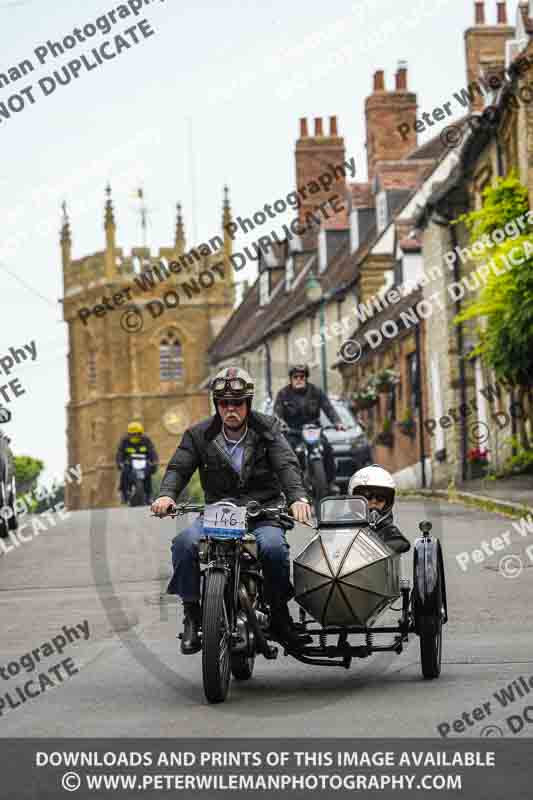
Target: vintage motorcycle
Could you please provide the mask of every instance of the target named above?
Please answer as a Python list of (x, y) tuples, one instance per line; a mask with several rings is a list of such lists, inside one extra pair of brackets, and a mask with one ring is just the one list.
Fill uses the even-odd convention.
[(301, 430), (289, 428), (287, 434), (290, 442), (298, 458), (303, 475), (304, 486), (313, 499), (316, 515), (318, 512), (322, 499), (327, 496), (329, 487), (324, 464), (324, 448), (322, 442), (322, 427), (315, 424), (304, 424)]
[[(283, 642), (284, 653), (304, 663), (349, 668), (354, 657), (365, 658), (376, 652), (391, 651), (399, 654), (413, 632), (419, 637), (422, 674), (424, 678), (436, 678), (440, 675), (442, 652), (442, 628), (448, 619), (443, 557), (439, 540), (430, 535), (431, 522), (420, 522), (421, 537), (414, 542), (412, 590), (409, 581), (400, 579), (400, 556), (388, 548), (370, 528), (366, 499), (353, 495), (323, 498), (315, 535), (294, 561), (295, 600), (300, 605), (300, 621), (296, 628), (302, 645), (289, 649)], [(256, 501), (241, 507), (228, 500), (208, 505), (180, 504), (170, 509), (169, 517), (194, 512), (203, 512), (204, 535), (200, 541), (199, 554), (202, 571), (202, 671), (205, 696), (211, 704), (226, 700), (231, 674), (239, 681), (252, 678), (256, 655), (261, 654), (269, 660), (277, 658), (280, 649), (269, 642), (270, 609), (264, 599), (262, 575), (255, 538), (249, 531), (250, 525), (264, 515), (290, 529), (295, 521), (281, 508), (263, 508)], [(388, 607), (401, 612), (397, 626), (376, 627), (374, 622)], [(394, 634), (393, 641), (377, 645), (374, 638), (380, 634)], [(364, 644), (353, 644), (348, 640), (351, 635), (363, 637)], [(394, 609), (393, 602), (400, 598), (402, 607)]]

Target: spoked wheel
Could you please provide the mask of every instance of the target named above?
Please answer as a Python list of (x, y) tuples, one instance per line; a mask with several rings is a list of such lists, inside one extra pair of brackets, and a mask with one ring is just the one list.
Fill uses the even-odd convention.
[(422, 674), (425, 679), (431, 679), (439, 677), (441, 670), (442, 644), (442, 625), (439, 621), (436, 633), (425, 633), (420, 636), (420, 647)]
[(224, 702), (229, 688), (231, 659), (231, 632), (225, 603), (224, 592), (227, 578), (223, 572), (215, 571), (207, 575), (204, 595), (202, 629), (202, 665), (204, 692), (208, 702), (213, 703)]
[(310, 479), (312, 485), (315, 508), (315, 512), (318, 518), (320, 505), (322, 499), (328, 495), (328, 483), (323, 462), (320, 459), (315, 461), (311, 461), (309, 465)]
[(234, 678), (241, 681), (248, 680), (252, 677), (255, 661), (255, 655), (249, 656), (245, 654), (237, 653), (231, 655), (231, 671)]

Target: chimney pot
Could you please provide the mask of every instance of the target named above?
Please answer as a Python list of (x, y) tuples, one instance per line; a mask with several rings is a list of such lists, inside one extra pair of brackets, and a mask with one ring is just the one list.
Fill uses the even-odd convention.
[(300, 121), (300, 138), (305, 138), (309, 136), (308, 131), (308, 127), (307, 118), (301, 118)]
[(384, 70), (377, 70), (374, 74), (374, 79), (373, 88), (374, 92), (377, 91), (385, 91), (384, 74)]
[(502, 2), (497, 2), (497, 23), (506, 25), (508, 21), (507, 18), (507, 11), (506, 4), (505, 0)]
[(323, 133), (322, 118), (320, 117), (316, 118), (315, 119), (315, 136), (319, 137), (323, 136)]
[(330, 136), (338, 136), (337, 121), (337, 117), (335, 116), (331, 116), (330, 119)]
[(475, 2), (475, 25), (485, 25), (485, 6), (483, 0), (480, 2)]
[(396, 78), (396, 90), (398, 91), (407, 90), (407, 66), (406, 62), (399, 62), (398, 67), (395, 78)]

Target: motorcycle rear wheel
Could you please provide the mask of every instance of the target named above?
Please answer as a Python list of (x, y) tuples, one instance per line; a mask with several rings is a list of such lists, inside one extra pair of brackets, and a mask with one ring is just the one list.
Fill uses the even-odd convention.
[(226, 575), (221, 571), (211, 571), (205, 578), (206, 582), (204, 592), (202, 627), (202, 668), (204, 693), (209, 703), (218, 703), (224, 701), (228, 691), (231, 673), (231, 633), (225, 603), (225, 597)]

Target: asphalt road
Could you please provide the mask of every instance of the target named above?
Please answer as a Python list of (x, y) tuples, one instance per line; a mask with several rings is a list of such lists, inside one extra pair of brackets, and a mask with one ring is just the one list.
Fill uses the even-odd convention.
[[(511, 521), (499, 515), (433, 501), (398, 503), (397, 522), (411, 541), (418, 536), (418, 520), (429, 518), (444, 546), (450, 621), (445, 629), (442, 675), (435, 681), (421, 679), (418, 638), (413, 637), (401, 656), (385, 654), (354, 661), (351, 670), (303, 665), (282, 655), (274, 662), (258, 657), (252, 681), (232, 684), (226, 703), (210, 707), (203, 698), (200, 655), (181, 657), (176, 634), (182, 607), (164, 593), (170, 572), (169, 545), (177, 523), (150, 517), (147, 508), (75, 513), (13, 551), (0, 556), (0, 690), (4, 703), (0, 718), (0, 736), (118, 737), (123, 736), (394, 736), (439, 736), (437, 726), (468, 714), (459, 736), (499, 735), (492, 726), (511, 737), (506, 717), (533, 703), (533, 689), (504, 710), (493, 695), (515, 679), (533, 676), (533, 563), (523, 551), (533, 542), (533, 532), (524, 538), (512, 528)], [(456, 555), (474, 550), (507, 530), (512, 531), (506, 548), (461, 571)], [(43, 645), (61, 634), (61, 627), (81, 625), (86, 619), (90, 638), (66, 642), (62, 652), (42, 656)], [(43, 671), (52, 676), (40, 695), (22, 702), (15, 690)], [(501, 557), (519, 553), (524, 568), (516, 578), (506, 577), (497, 569)], [(13, 677), (4, 668), (38, 647), (41, 660), (33, 671), (29, 658)], [(302, 526), (289, 534), (294, 556), (312, 532)], [(48, 671), (68, 657), (79, 671), (71, 675)], [(489, 710), (477, 721), (469, 712), (490, 700)], [(533, 736), (533, 724), (525, 723), (518, 736)], [(411, 575), (411, 554), (404, 556), (404, 574)], [(518, 569), (518, 561), (505, 562), (510, 573)]]

